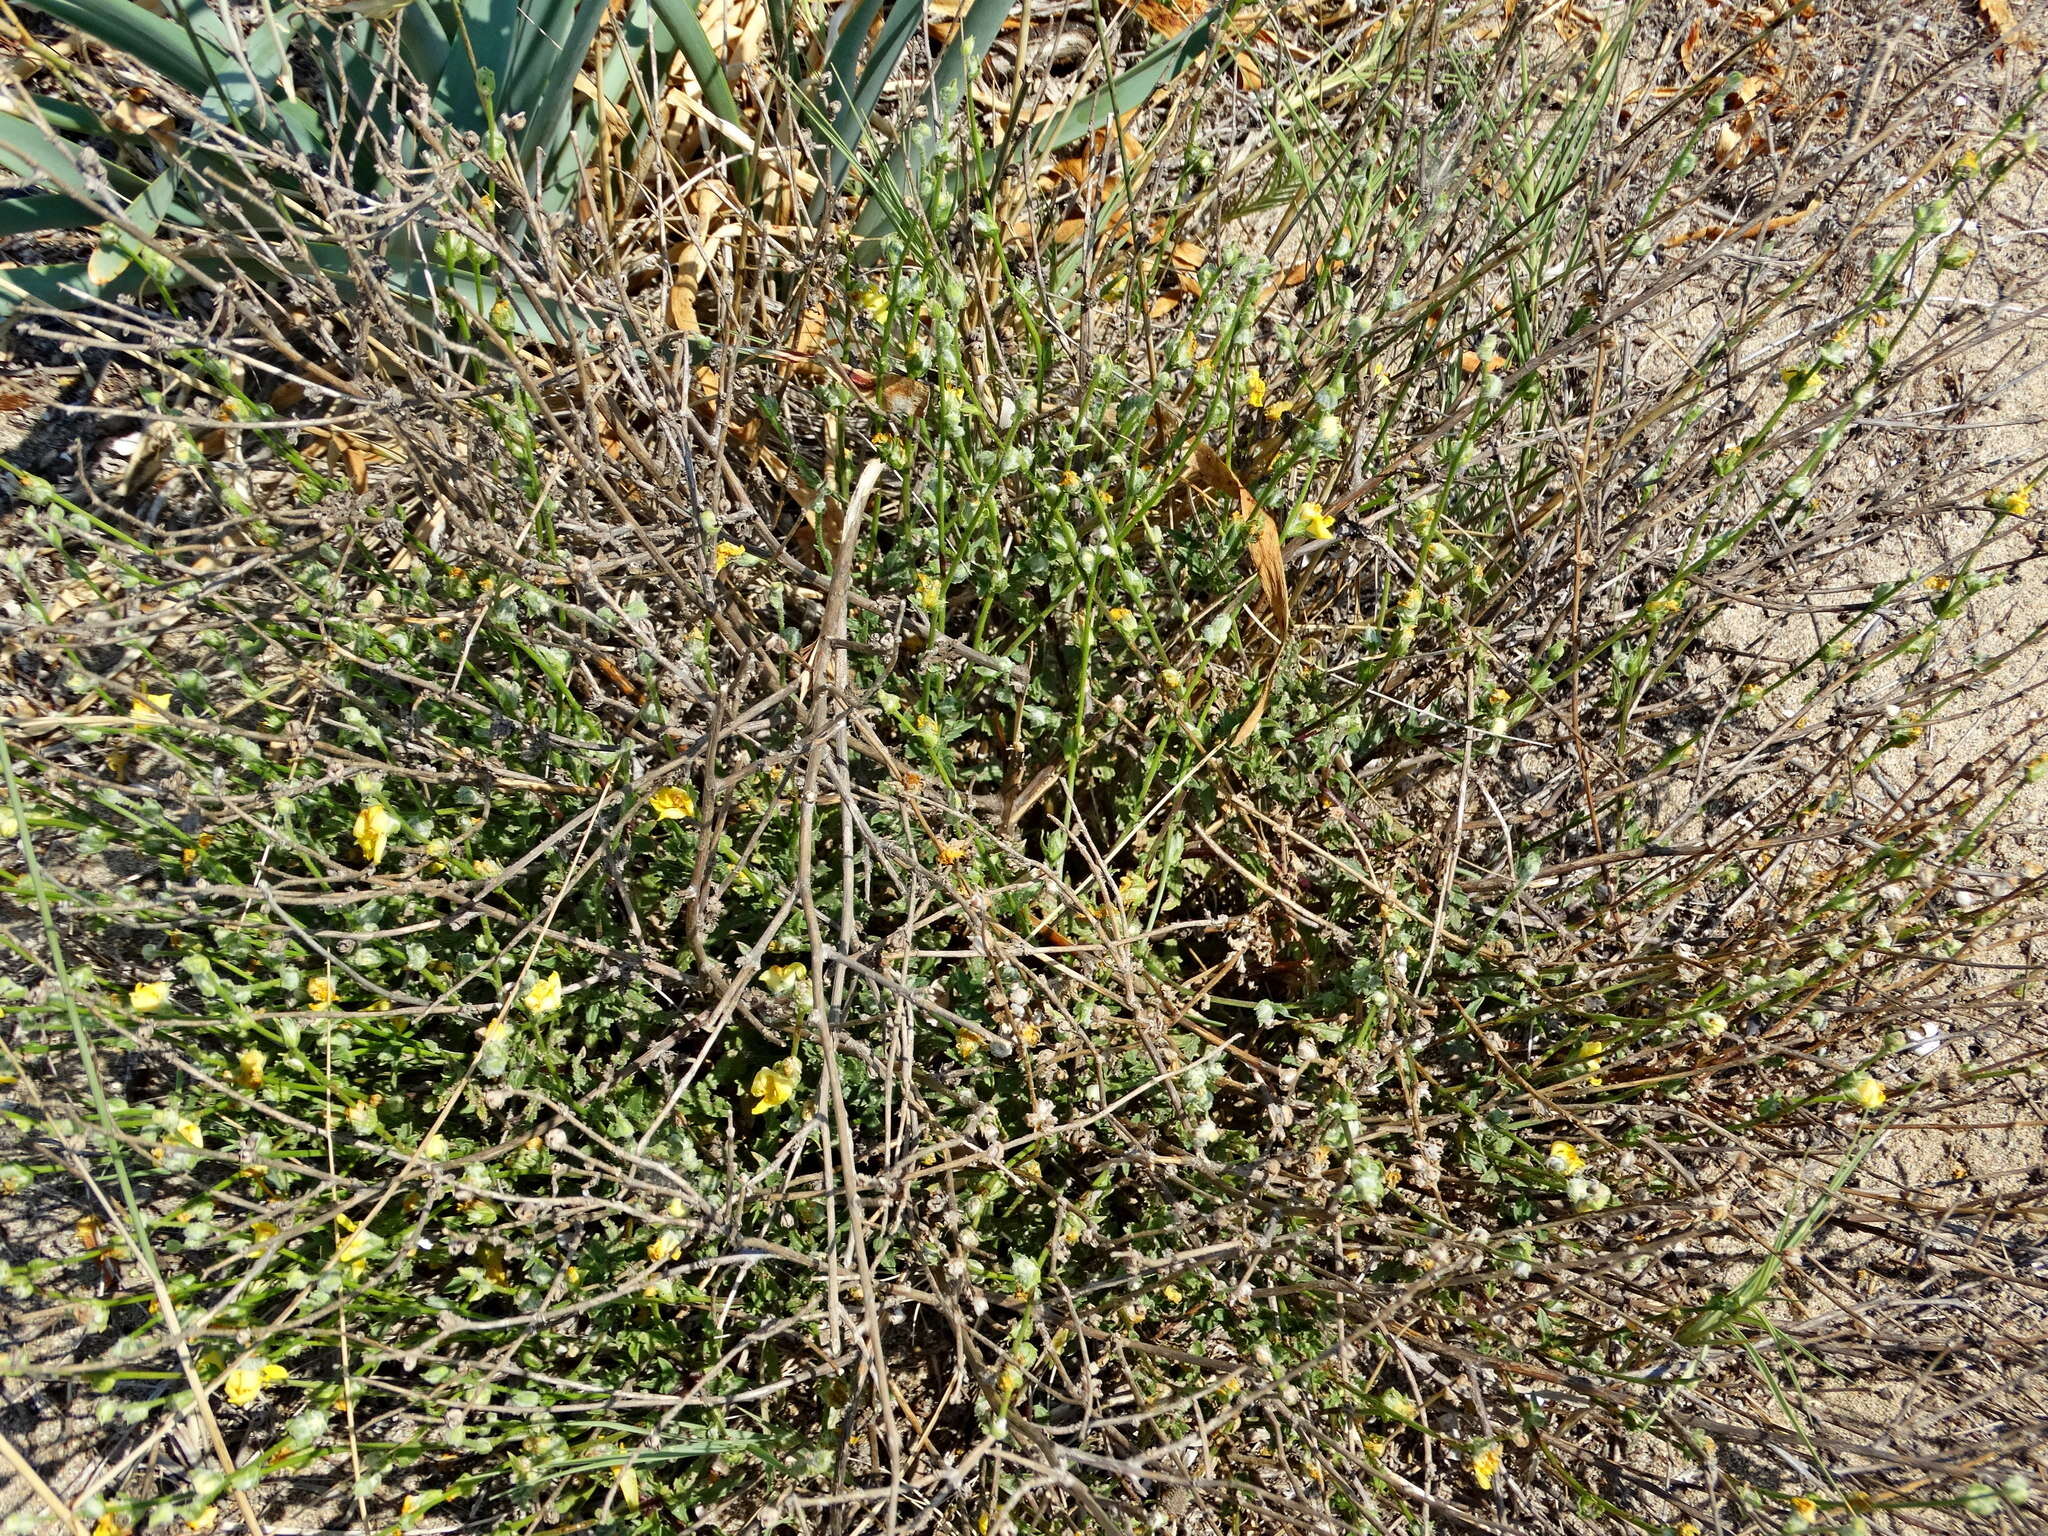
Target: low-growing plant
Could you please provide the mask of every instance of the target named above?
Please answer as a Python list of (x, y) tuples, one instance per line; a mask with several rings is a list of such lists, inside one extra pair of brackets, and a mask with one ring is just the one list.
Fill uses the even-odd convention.
[[(2001, 1194), (1970, 1206), (1973, 1269), (1936, 1267), (1957, 1216), (1876, 1172), (1888, 1146), (2038, 1069), (2016, 988), (2040, 878), (1989, 872), (2001, 814), (2039, 766), (2036, 721), (1951, 771), (1902, 766), (2026, 644), (1972, 654), (1963, 626), (2023, 566), (2033, 462), (1938, 496), (1971, 531), (1937, 572), (1844, 575), (1796, 649), (1729, 639), (1744, 608), (1813, 604), (1811, 572), (1865, 543), (1845, 451), (1955, 347), (1924, 322), (1956, 279), (1955, 239), (2030, 162), (2029, 95), (1990, 132), (1894, 188), (1828, 142), (1788, 155), (1857, 236), (1795, 246), (1769, 200), (1716, 229), (1696, 198), (1704, 147), (1752, 104), (1731, 86), (1798, 18), (1752, 28), (1615, 138), (1640, 40), (1618, 26), (1567, 49), (1520, 16), (1493, 38), (1425, 6), (1207, 74), (1048, 172), (982, 108), (950, 146), (902, 145), (909, 194), (840, 250), (714, 295), (729, 328), (675, 369), (622, 299), (611, 332), (480, 338), (453, 375), (377, 330), (408, 415), (351, 414), (355, 461), (271, 402), (283, 355), (236, 356), (170, 317), (115, 331), (171, 438), (154, 522), (98, 488), (25, 474), (6, 753), (16, 1186), (69, 1233), (6, 1272), (29, 1317), (21, 1377), (83, 1383), (108, 1424), (199, 1426), (196, 1457), (152, 1486), (112, 1459), (60, 1495), (85, 1522), (752, 1530), (1857, 1530), (1880, 1518), (2028, 1518), (2039, 1425), (2013, 1389), (2032, 1367), (2015, 1323), (1963, 1373), (1954, 1423), (1887, 1439), (1860, 1426), (1847, 1386), (1902, 1383), (1956, 1343), (1921, 1293), (1972, 1306), (2024, 1262)], [(1725, 307), (1657, 363), (1617, 361), (1660, 300), (1712, 292)], [(353, 319), (313, 315), (304, 351), (341, 358)]]

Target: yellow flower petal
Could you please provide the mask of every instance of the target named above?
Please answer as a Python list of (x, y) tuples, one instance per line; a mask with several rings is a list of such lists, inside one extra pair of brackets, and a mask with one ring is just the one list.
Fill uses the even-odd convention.
[(234, 1406), (247, 1406), (255, 1402), (267, 1385), (284, 1378), (286, 1372), (273, 1365), (244, 1364), (230, 1371), (222, 1380), (222, 1392)]
[(1586, 1166), (1586, 1160), (1580, 1149), (1568, 1142), (1559, 1140), (1551, 1143), (1545, 1166), (1552, 1172), (1569, 1176), (1582, 1172)]
[(694, 796), (689, 789), (681, 786), (668, 786), (654, 792), (648, 803), (658, 820), (679, 820), (695, 818), (696, 810)]
[(1503, 1453), (1497, 1443), (1489, 1442), (1477, 1450), (1472, 1456), (1471, 1467), (1475, 1482), (1483, 1490), (1490, 1490), (1503, 1464)]
[(169, 719), (169, 707), (173, 697), (170, 693), (154, 694), (144, 693), (137, 696), (131, 704), (129, 717), (138, 729), (148, 729)]
[(337, 997), (338, 989), (332, 978), (324, 976), (314, 976), (307, 981), (306, 988), (309, 1000), (309, 1008), (313, 1011), (322, 1011), (332, 1006)]
[(233, 1079), (238, 1086), (251, 1090), (259, 1089), (264, 1084), (267, 1061), (264, 1051), (254, 1048), (246, 1048), (239, 1053)]
[(760, 985), (774, 997), (787, 997), (794, 995), (808, 980), (808, 968), (804, 962), (795, 961), (781, 965), (766, 968), (760, 972), (758, 979)]
[(145, 1013), (158, 1011), (168, 1003), (170, 996), (170, 983), (161, 981), (137, 983), (130, 991), (130, 1005), (135, 1011)]
[(753, 1078), (750, 1091), (757, 1097), (751, 1112), (757, 1116), (788, 1103), (794, 1096), (798, 1083), (799, 1064), (793, 1056), (773, 1066), (760, 1068)]
[(522, 1001), (525, 1007), (537, 1017), (557, 1011), (563, 999), (563, 985), (558, 973), (552, 973), (540, 979), (524, 994)]
[(730, 564), (745, 557), (747, 552), (743, 546), (727, 541), (722, 541), (716, 545), (714, 553), (714, 573), (721, 572)]
[(373, 802), (359, 810), (353, 825), (353, 834), (359, 849), (367, 861), (373, 866), (381, 861), (391, 835), (402, 826), (398, 819), (383, 803)]

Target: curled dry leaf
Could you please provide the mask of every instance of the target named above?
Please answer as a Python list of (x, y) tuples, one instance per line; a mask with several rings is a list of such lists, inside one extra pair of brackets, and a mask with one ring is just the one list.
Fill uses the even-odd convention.
[(1200, 14), (1202, 8), (1185, 0), (1124, 0), (1125, 6), (1137, 14), (1156, 32), (1166, 37), (1172, 37), (1187, 29)]
[(2009, 0), (1977, 0), (1977, 11), (1986, 28), (1996, 37), (2005, 38), (2012, 33), (2016, 25), (2014, 13)]
[(877, 402), (889, 417), (899, 419), (914, 417), (923, 414), (929, 399), (930, 389), (922, 383), (902, 375), (887, 375), (876, 383)]
[(104, 114), (104, 122), (116, 134), (137, 137), (149, 136), (162, 148), (171, 147), (172, 137), (168, 126), (172, 120), (169, 113), (132, 99), (121, 99)]
[(1189, 475), (1192, 485), (1232, 502), (1238, 519), (1252, 523), (1252, 534), (1246, 550), (1277, 633), (1285, 636), (1289, 620), (1289, 602), (1284, 556), (1278, 527), (1271, 515), (1261, 508), (1221, 456), (1205, 444), (1197, 442)]

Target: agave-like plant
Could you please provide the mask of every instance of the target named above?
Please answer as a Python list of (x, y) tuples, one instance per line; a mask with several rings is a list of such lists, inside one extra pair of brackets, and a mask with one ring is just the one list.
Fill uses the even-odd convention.
[[(630, 0), (619, 17), (621, 46), (607, 50), (594, 93), (576, 90), (611, 0), (346, 0), (322, 10), (300, 0), (230, 7), (226, 0), (172, 0), (162, 16), (131, 0), (35, 0), (35, 8), (103, 45), (145, 77), (174, 118), (150, 123), (67, 59), (46, 54), (68, 95), (17, 94), (0, 105), (0, 168), (26, 189), (0, 201), (0, 237), (96, 229), (97, 243), (86, 259), (0, 268), (0, 315), (28, 300), (63, 308), (219, 273), (263, 246), (259, 267), (275, 272), (279, 255), (345, 282), (364, 267), (300, 202), (300, 183), (313, 174), (377, 202), (404, 206), (404, 184), (450, 165), (472, 146), (523, 185), (527, 195), (502, 215), (532, 234), (573, 209), (607, 109), (643, 137), (650, 129), (641, 83), (685, 63), (709, 108), (746, 145), (751, 133), (691, 0)], [(891, 79), (925, 20), (924, 0), (848, 0), (831, 15), (820, 55), (810, 55), (779, 5), (774, 33), (820, 190), (812, 215), (824, 218), (853, 171)], [(975, 0), (933, 66), (911, 121), (898, 121), (893, 147), (853, 189), (865, 195), (863, 234), (900, 219), (1014, 0)], [(371, 265), (397, 290), (424, 303), (465, 284), (464, 303), (535, 329), (547, 323), (527, 295), (498, 293), (462, 241), (423, 240), (417, 218), (389, 230)], [(1213, 14), (1050, 122), (1029, 126), (1003, 156), (1045, 153), (1112, 121), (1203, 54)], [(748, 166), (736, 157), (734, 183), (746, 186)], [(612, 145), (630, 159), (637, 144)]]
[[(0, 270), (0, 301), (28, 297), (63, 306), (180, 276), (159, 232), (283, 229), (295, 220), (292, 166), (314, 170), (368, 195), (389, 194), (393, 176), (450, 144), (479, 143), (517, 167), (546, 211), (559, 211), (574, 194), (575, 159), (598, 103), (578, 102), (574, 80), (607, 13), (607, 0), (415, 0), (376, 17), (347, 7), (327, 14), (299, 4), (263, 5), (240, 25), (225, 4), (175, 0), (167, 16), (127, 0), (43, 0), (37, 8), (139, 65), (182, 123), (139, 132), (133, 112), (97, 111), (73, 97), (19, 95), (0, 116), (0, 165), (37, 189), (29, 196), (0, 204), (0, 230), (15, 234), (99, 226), (99, 246), (86, 261)], [(433, 256), (398, 239), (380, 255), (403, 288), (427, 284)], [(657, 21), (642, 27), (656, 51), (676, 52), (682, 43)], [(208, 261), (233, 258), (217, 244)], [(302, 247), (318, 262), (322, 247)]]

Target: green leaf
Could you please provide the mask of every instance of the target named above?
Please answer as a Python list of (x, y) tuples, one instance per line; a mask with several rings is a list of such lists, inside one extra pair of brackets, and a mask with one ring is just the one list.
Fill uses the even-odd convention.
[(737, 126), (743, 126), (743, 120), (723, 68), (702, 28), (692, 0), (652, 0), (653, 9), (674, 37), (700, 86), (707, 103), (718, 116)]
[[(832, 150), (826, 184), (836, 191), (849, 170), (851, 153), (858, 145), (889, 78), (912, 37), (922, 28), (924, 19), (923, 0), (897, 0), (884, 21), (868, 63), (834, 119), (829, 134)], [(865, 38), (865, 28), (858, 36)]]
[[(566, 139), (575, 79), (607, 13), (609, 0), (580, 0), (580, 4), (561, 5), (563, 32), (541, 34), (548, 46), (537, 48), (513, 82), (503, 110), (528, 112), (528, 120), (516, 138), (522, 164), (545, 168), (555, 161)], [(558, 46), (552, 40), (557, 34), (563, 39)]]
[(226, 114), (260, 117), (266, 93), (224, 46), (225, 25), (202, 5), (192, 5), (185, 13), (185, 23), (155, 15), (130, 0), (36, 0), (35, 9), (135, 59)]
[(30, 233), (88, 227), (101, 221), (102, 212), (88, 204), (57, 193), (29, 195), (0, 201), (0, 238)]
[(1215, 24), (1223, 15), (1224, 7), (1217, 6), (1197, 24), (1160, 46), (1102, 89), (1071, 104), (1063, 113), (1032, 130), (1031, 145), (1034, 156), (1050, 153), (1094, 131), (1142, 104), (1153, 92), (1183, 72), (1208, 51)]
[(77, 309), (98, 299), (126, 296), (140, 285), (141, 272), (131, 265), (105, 287), (96, 288), (89, 282), (86, 262), (75, 262), (40, 266), (0, 268), (0, 318), (12, 313), (24, 303), (34, 303), (54, 309)]
[(30, 94), (9, 100), (0, 106), (1, 111), (33, 121), (38, 117), (52, 126), (66, 132), (84, 135), (112, 135), (97, 113), (77, 104), (54, 97), (38, 94)]

